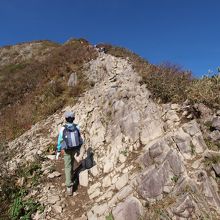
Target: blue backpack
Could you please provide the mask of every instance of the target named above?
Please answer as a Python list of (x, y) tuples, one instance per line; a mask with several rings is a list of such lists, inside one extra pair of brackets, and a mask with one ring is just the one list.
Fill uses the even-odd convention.
[(63, 134), (63, 140), (61, 144), (62, 149), (72, 149), (80, 147), (82, 144), (82, 140), (79, 130), (76, 125), (74, 125), (70, 127), (69, 128), (66, 124), (64, 127)]

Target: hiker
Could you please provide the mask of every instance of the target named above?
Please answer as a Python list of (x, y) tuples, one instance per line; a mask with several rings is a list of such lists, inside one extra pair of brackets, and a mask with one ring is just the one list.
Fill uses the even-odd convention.
[(56, 158), (58, 159), (60, 155), (64, 155), (65, 171), (65, 177), (66, 181), (65, 182), (67, 189), (67, 195), (72, 195), (74, 182), (73, 178), (74, 164), (79, 163), (82, 159), (82, 157), (84, 153), (83, 147), (81, 147), (83, 143), (83, 140), (80, 133), (78, 125), (74, 123), (75, 118), (75, 114), (72, 112), (65, 112), (64, 116), (65, 116), (66, 123), (65, 124), (61, 129), (59, 133), (58, 140), (57, 149), (57, 153)]

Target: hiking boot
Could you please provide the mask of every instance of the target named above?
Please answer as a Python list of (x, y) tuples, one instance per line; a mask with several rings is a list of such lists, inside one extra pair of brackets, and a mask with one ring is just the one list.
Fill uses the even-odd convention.
[(68, 187), (67, 186), (66, 192), (68, 196), (72, 196), (72, 192), (73, 194), (72, 190), (72, 186)]

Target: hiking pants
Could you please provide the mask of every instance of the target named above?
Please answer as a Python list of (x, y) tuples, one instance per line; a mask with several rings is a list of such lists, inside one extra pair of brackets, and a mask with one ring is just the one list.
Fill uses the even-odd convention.
[(74, 155), (78, 152), (79, 152), (80, 149), (78, 148), (71, 150), (65, 150), (64, 156), (65, 172), (65, 179), (66, 179), (65, 183), (67, 187), (69, 187), (73, 185), (73, 173), (75, 160)]

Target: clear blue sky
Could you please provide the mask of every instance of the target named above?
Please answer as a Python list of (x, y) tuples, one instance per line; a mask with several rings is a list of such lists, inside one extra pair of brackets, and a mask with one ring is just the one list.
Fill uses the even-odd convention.
[(168, 61), (180, 65), (185, 69), (190, 69), (197, 76), (207, 73), (208, 69), (215, 71), (220, 64), (220, 0), (1, 0), (0, 9), (0, 46), (14, 44), (34, 40), (47, 39), (62, 43), (72, 37), (81, 37), (85, 38), (94, 44), (104, 42), (125, 47), (137, 53), (151, 62), (157, 64)]

